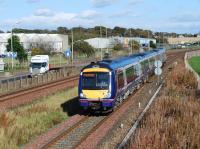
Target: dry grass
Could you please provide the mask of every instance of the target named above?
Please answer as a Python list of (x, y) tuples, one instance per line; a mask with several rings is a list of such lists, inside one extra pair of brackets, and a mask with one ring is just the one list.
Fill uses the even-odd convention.
[(145, 116), (139, 127), (137, 132), (134, 138), (132, 138), (130, 145), (129, 143), (129, 148), (174, 148), (193, 148), (195, 149), (200, 148), (200, 101), (196, 100), (195, 93), (195, 89), (197, 85), (195, 78), (192, 73), (186, 71), (183, 65), (178, 65), (168, 76), (165, 86), (164, 90), (162, 91), (161, 95), (149, 112)]
[(0, 113), (0, 149), (11, 149), (20, 148), (20, 146), (26, 143), (35, 137), (46, 131), (50, 128), (51, 128), (55, 125), (67, 119), (68, 115), (64, 112), (61, 106), (61, 104), (74, 97), (77, 96), (77, 88), (73, 88), (75, 89), (71, 89), (68, 91), (64, 91), (56, 94), (52, 96), (47, 97), (30, 105), (24, 106), (2, 113)]

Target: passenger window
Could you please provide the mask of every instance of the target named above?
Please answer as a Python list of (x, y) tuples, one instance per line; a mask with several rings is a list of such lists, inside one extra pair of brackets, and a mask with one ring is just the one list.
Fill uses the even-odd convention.
[(119, 89), (123, 87), (124, 87), (124, 81), (123, 72), (120, 72), (118, 75), (118, 87)]
[(135, 68), (135, 73), (136, 77), (140, 76), (140, 72), (141, 66), (138, 64), (134, 66)]
[(132, 82), (135, 78), (135, 71), (133, 66), (127, 69), (126, 70), (127, 83), (128, 83)]

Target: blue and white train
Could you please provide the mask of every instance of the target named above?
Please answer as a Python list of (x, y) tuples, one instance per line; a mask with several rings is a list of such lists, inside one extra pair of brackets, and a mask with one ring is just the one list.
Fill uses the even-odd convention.
[(79, 82), (79, 89), (78, 87), (79, 94), (79, 98), (80, 106), (84, 108), (84, 109), (105, 110), (113, 109), (114, 107), (128, 97), (134, 90), (139, 88), (142, 83), (147, 81), (149, 77), (154, 73), (155, 68), (154, 63), (157, 59), (164, 63), (166, 60), (165, 49), (155, 49), (150, 51), (146, 52), (123, 57), (111, 60), (105, 60), (94, 63), (92, 63), (81, 70)]

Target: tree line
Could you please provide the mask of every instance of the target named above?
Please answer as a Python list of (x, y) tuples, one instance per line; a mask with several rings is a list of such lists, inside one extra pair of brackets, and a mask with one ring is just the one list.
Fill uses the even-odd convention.
[[(145, 30), (137, 28), (138, 29), (130, 28), (126, 28), (117, 26), (113, 28), (107, 28), (103, 26), (96, 26), (91, 28), (77, 27), (70, 28), (64, 27), (58, 27), (58, 28), (54, 30), (42, 29), (30, 29), (14, 28), (13, 31), (15, 33), (29, 33), (46, 34), (44, 33), (51, 34), (64, 34), (69, 35), (69, 41), (71, 44), (71, 35), (73, 30), (74, 39), (75, 41), (79, 40), (83, 40), (91, 38), (100, 37), (101, 37), (102, 34), (102, 37), (120, 36), (123, 37), (135, 37), (148, 38), (152, 38), (157, 39), (158, 42), (167, 41), (162, 39), (165, 37), (173, 36), (171, 37), (176, 37), (180, 34), (172, 33), (154, 32), (150, 30)], [(0, 31), (0, 32), (4, 32), (2, 31)]]

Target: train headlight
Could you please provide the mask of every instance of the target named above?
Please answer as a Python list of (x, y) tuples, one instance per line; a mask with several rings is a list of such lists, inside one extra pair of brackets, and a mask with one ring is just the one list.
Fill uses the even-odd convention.
[(85, 97), (87, 96), (82, 93), (80, 93), (80, 97), (83, 98), (87, 98)]
[(105, 97), (106, 98), (110, 98), (111, 97), (111, 93), (109, 91)]

